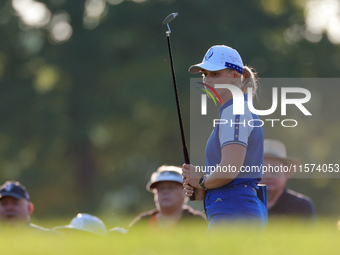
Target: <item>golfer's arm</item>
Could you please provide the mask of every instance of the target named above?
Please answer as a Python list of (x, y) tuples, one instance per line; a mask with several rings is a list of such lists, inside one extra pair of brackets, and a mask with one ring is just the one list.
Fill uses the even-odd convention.
[(239, 171), (244, 162), (245, 157), (246, 153), (246, 147), (242, 145), (236, 144), (232, 144), (223, 147), (221, 151), (221, 156), (220, 169), (226, 170), (232, 168), (236, 169), (236, 172), (228, 171), (216, 171), (207, 176), (205, 180), (204, 184), (207, 189), (211, 189), (218, 188), (231, 182), (239, 173)]

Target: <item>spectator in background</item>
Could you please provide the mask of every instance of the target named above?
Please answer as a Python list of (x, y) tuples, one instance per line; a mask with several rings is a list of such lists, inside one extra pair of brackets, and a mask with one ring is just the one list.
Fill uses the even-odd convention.
[(264, 142), (264, 164), (267, 168), (267, 172), (264, 172), (262, 181), (259, 183), (267, 185), (267, 201), (268, 215), (270, 218), (277, 217), (293, 217), (301, 219), (315, 219), (315, 211), (313, 202), (310, 198), (306, 196), (286, 188), (286, 182), (293, 173), (281, 171), (277, 172), (269, 172), (269, 166), (273, 167), (288, 166), (288, 167), (299, 164), (297, 160), (289, 157), (287, 157), (286, 147), (282, 142), (277, 140), (265, 139)]
[(174, 166), (169, 166), (163, 165), (156, 170), (152, 175), (150, 180), (145, 188), (154, 194), (154, 200), (156, 207), (156, 209), (142, 213), (132, 221), (129, 227), (134, 229), (140, 225), (149, 229), (162, 229), (177, 228), (184, 225), (186, 221), (195, 220), (204, 224), (205, 228), (205, 218), (201, 213), (186, 205), (187, 199), (183, 190), (182, 172), (181, 168)]
[(92, 235), (106, 237), (107, 233), (107, 230), (105, 225), (102, 220), (95, 216), (90, 214), (84, 213), (79, 213), (71, 220), (70, 224), (62, 226), (59, 226), (52, 228), (56, 231), (60, 233), (67, 234), (72, 234), (76, 233), (81, 234), (90, 234)]
[(30, 217), (34, 210), (34, 206), (30, 199), (29, 195), (26, 189), (20, 182), (14, 181), (8, 181), (0, 186), (0, 222), (1, 226), (10, 227), (16, 226), (22, 227), (22, 226), (37, 230), (45, 231), (49, 231), (49, 230), (33, 224), (30, 221)]

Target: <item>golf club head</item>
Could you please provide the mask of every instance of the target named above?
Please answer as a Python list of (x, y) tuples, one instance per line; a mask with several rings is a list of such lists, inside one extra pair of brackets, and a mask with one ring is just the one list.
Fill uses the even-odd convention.
[(166, 17), (163, 21), (162, 23), (163, 25), (166, 24), (170, 23), (178, 14), (179, 13), (172, 13)]

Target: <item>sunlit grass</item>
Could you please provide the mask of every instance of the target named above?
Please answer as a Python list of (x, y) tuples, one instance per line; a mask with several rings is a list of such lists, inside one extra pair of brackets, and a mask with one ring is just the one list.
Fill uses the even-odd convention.
[(173, 230), (166, 232), (137, 230), (128, 234), (117, 233), (106, 238), (92, 235), (79, 233), (66, 236), (19, 231), (15, 232), (2, 232), (0, 236), (1, 254), (104, 254), (216, 254), (297, 254), (337, 254), (340, 247), (339, 242), (339, 233), (334, 222), (326, 220), (320, 220), (315, 225), (305, 222), (283, 221), (272, 222), (265, 230), (260, 230), (247, 226), (240, 227), (236, 226), (206, 236), (204, 228), (191, 225), (184, 231)]

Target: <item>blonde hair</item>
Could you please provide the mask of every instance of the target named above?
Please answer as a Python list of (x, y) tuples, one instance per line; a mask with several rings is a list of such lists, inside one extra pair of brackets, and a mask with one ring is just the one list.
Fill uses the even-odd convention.
[(252, 95), (253, 97), (257, 97), (257, 91), (259, 82), (258, 81), (258, 77), (257, 72), (253, 68), (248, 66), (244, 66), (244, 72), (243, 74), (239, 76), (240, 80), (238, 86), (243, 92), (245, 95), (248, 91), (248, 88), (252, 88)]

